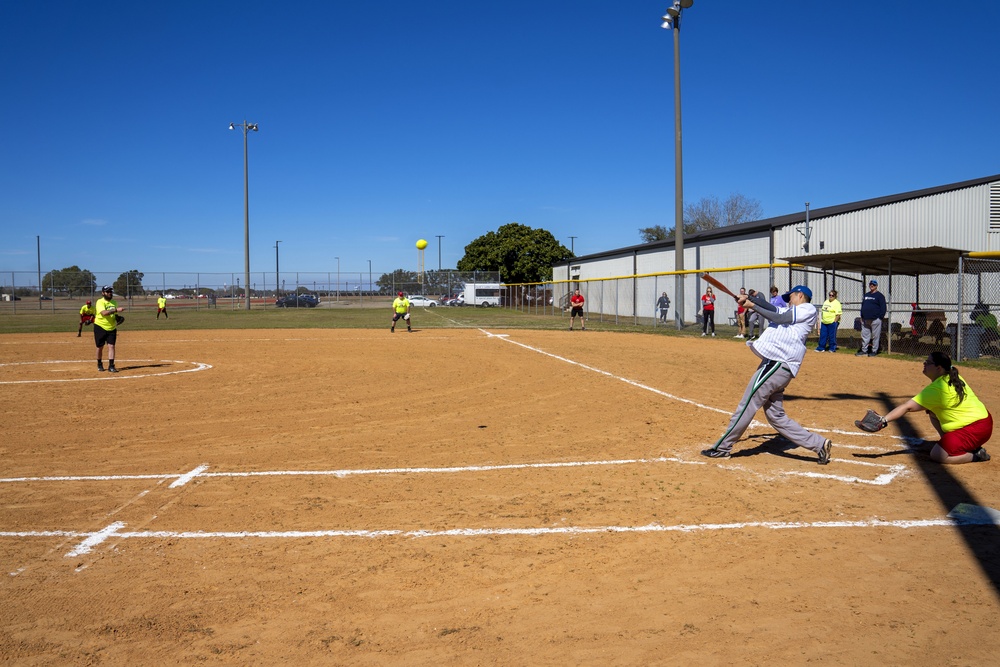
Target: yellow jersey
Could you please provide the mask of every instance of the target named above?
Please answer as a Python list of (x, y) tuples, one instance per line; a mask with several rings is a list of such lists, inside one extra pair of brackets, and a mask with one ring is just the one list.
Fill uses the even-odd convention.
[(842, 314), (842, 304), (835, 298), (833, 299), (828, 299), (822, 304), (821, 311), (821, 324), (833, 324)]
[(95, 308), (96, 312), (94, 323), (107, 331), (112, 331), (116, 329), (117, 323), (114, 313), (104, 317), (100, 312), (113, 308), (117, 308), (117, 303), (113, 300), (107, 300), (102, 297), (97, 300)]
[(94, 308), (95, 307), (85, 304), (80, 308), (79, 314), (82, 316), (86, 315), (91, 316), (95, 316), (96, 312)]
[(157, 300), (157, 307), (160, 309), (164, 309), (166, 305), (166, 299), (163, 297), (159, 297)]
[(409, 310), (410, 304), (409, 300), (404, 297), (401, 298), (397, 297), (392, 304), (394, 311), (401, 314), (405, 314)]
[(948, 374), (938, 377), (913, 398), (916, 403), (925, 409), (931, 411), (937, 418), (945, 434), (973, 423), (988, 416), (988, 412), (984, 405), (972, 390), (966, 382), (964, 391), (965, 399), (959, 404), (957, 392), (948, 382)]

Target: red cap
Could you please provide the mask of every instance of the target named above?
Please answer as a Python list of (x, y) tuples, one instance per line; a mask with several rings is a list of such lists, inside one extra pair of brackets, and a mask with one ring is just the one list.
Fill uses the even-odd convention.
[(86, 305), (92, 305), (92, 302), (88, 300), (87, 302), (86, 300)]
[(397, 293), (399, 297), (403, 297), (404, 296), (404, 292), (401, 291)]

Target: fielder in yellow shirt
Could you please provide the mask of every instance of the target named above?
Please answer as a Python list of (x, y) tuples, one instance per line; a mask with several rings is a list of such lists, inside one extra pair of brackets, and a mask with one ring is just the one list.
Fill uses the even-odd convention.
[(395, 325), (398, 320), (402, 318), (406, 323), (407, 327), (407, 331), (412, 333), (410, 318), (410, 301), (405, 297), (404, 292), (400, 291), (397, 298), (393, 300), (392, 307), (393, 315), (391, 324), (390, 333), (394, 332)]
[(165, 318), (169, 318), (166, 307), (166, 300), (162, 294), (157, 297), (157, 320), (161, 312), (162, 312)]
[(78, 332), (78, 337), (82, 337), (82, 330), (83, 326), (88, 326), (93, 324), (96, 313), (96, 311), (92, 304), (92, 302), (88, 300), (81, 308), (79, 312), (80, 316), (80, 322)]
[(838, 294), (837, 290), (830, 290), (826, 299), (820, 309), (820, 322), (819, 341), (816, 352), (837, 352), (837, 334), (843, 310), (842, 305), (837, 298)]
[(118, 372), (115, 366), (115, 348), (117, 333), (117, 325), (124, 319), (120, 315), (125, 309), (117, 305), (113, 298), (113, 287), (106, 284), (102, 289), (102, 297), (97, 300), (95, 308), (97, 312), (94, 322), (95, 343), (97, 348), (97, 365), (98, 371), (104, 371), (102, 357), (104, 346), (108, 346), (108, 371), (112, 373)]

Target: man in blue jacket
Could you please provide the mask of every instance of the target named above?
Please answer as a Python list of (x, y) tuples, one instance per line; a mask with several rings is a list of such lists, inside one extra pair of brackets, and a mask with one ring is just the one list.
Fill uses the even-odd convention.
[(878, 280), (872, 279), (869, 283), (869, 292), (863, 295), (860, 312), (860, 317), (862, 322), (861, 335), (862, 340), (861, 347), (855, 356), (866, 356), (873, 357), (877, 355), (879, 349), (882, 324), (882, 320), (886, 315), (887, 307), (884, 295), (878, 291)]

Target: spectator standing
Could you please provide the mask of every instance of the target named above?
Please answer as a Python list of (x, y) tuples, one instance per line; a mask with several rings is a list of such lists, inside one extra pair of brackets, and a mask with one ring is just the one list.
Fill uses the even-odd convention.
[[(743, 304), (745, 303), (745, 299), (742, 301), (737, 301), (738, 304), (736, 313), (736, 317), (738, 329), (738, 334), (734, 338), (744, 339), (746, 336), (746, 321), (747, 309)], [(747, 296), (746, 289), (742, 286), (739, 291), (739, 297), (745, 297)]]
[[(763, 318), (753, 308), (745, 308), (745, 315), (747, 322), (747, 340), (753, 340), (761, 334), (763, 326), (762, 322)], [(747, 292), (748, 298), (751, 300), (759, 294), (756, 290), (750, 288)]]
[[(772, 286), (770, 289), (770, 298), (769, 303), (777, 309), (786, 307), (787, 305), (780, 295), (780, 289), (776, 286)], [(771, 325), (770, 321), (764, 318), (764, 323), (765, 329)]]
[(702, 336), (706, 336), (710, 325), (711, 331), (711, 336), (716, 336), (714, 318), (716, 298), (711, 287), (707, 287), (705, 293), (701, 298), (703, 315), (703, 331)]
[(827, 298), (821, 306), (820, 319), (821, 320), (817, 352), (837, 352), (837, 333), (842, 315), (842, 305), (838, 299), (838, 291), (830, 290)]
[(884, 295), (878, 291), (878, 281), (872, 278), (869, 282), (869, 292), (864, 295), (861, 305), (860, 316), (862, 322), (861, 337), (861, 347), (855, 356), (866, 356), (873, 357), (878, 354), (882, 327), (882, 320), (886, 315), (887, 307)]
[(89, 299), (81, 308), (79, 312), (80, 316), (80, 320), (78, 332), (78, 337), (82, 337), (82, 327), (92, 325), (97, 312)]
[(667, 317), (670, 304), (670, 300), (664, 291), (656, 303), (656, 307), (659, 312), (659, 318), (661, 322), (666, 323), (667, 321)]
[(584, 315), (584, 308), (583, 308), (585, 300), (579, 289), (576, 289), (570, 299), (571, 311), (570, 315), (571, 319), (569, 328), (572, 332), (575, 319), (579, 315), (581, 324), (581, 330), (586, 330)]

